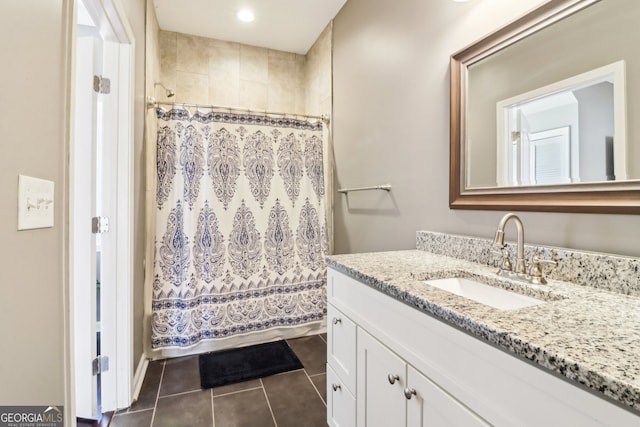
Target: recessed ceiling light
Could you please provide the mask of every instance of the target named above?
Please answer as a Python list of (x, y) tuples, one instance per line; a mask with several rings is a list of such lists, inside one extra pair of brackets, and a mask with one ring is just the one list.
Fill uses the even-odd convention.
[(249, 10), (247, 9), (243, 9), (237, 13), (237, 18), (242, 21), (245, 22), (252, 22), (255, 18), (254, 14)]

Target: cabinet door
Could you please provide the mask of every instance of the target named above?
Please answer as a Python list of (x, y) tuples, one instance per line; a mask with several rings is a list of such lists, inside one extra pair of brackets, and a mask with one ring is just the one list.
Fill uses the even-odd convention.
[(407, 405), (407, 426), (412, 427), (464, 427), (487, 426), (490, 425), (462, 404), (412, 367), (408, 365), (408, 383), (405, 392), (405, 396), (408, 400)]
[(358, 327), (357, 334), (357, 427), (401, 427), (406, 425), (406, 400), (403, 393), (406, 382), (406, 366), (405, 362), (367, 333)]
[(332, 366), (328, 365), (326, 374), (327, 392), (327, 422), (330, 427), (354, 427), (356, 418), (356, 402), (354, 397), (331, 367)]
[(356, 392), (356, 324), (332, 305), (329, 303), (327, 317), (327, 348), (328, 362), (348, 388), (352, 394)]

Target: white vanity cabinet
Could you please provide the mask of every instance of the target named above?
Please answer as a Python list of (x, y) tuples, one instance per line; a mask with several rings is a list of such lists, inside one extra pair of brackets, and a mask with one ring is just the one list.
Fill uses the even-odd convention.
[(327, 422), (330, 427), (351, 427), (355, 426), (356, 418), (356, 401), (354, 396), (344, 383), (328, 363), (326, 376), (327, 388)]
[(358, 342), (357, 347), (357, 427), (366, 427), (406, 426), (406, 400), (403, 396), (403, 388), (406, 383), (406, 363), (400, 358), (359, 327), (357, 335)]
[[(359, 316), (344, 304), (345, 299), (336, 299), (331, 296), (336, 277), (347, 284), (353, 280), (338, 273), (330, 272), (329, 299), (327, 319), (327, 421), (331, 427), (364, 427), (441, 426), (445, 427), (487, 425), (465, 407), (436, 386), (412, 366), (360, 327), (343, 311), (334, 305), (343, 306), (352, 315)], [(380, 312), (380, 319), (385, 320), (385, 314)], [(346, 291), (356, 289), (341, 288)]]
[(407, 403), (407, 425), (414, 427), (450, 427), (457, 426), (472, 427), (489, 426), (486, 422), (415, 369), (408, 364), (407, 385), (404, 392), (405, 398), (409, 399)]
[(356, 326), (354, 322), (329, 303), (328, 307), (327, 320), (328, 338), (327, 347), (328, 363), (334, 370), (350, 391), (355, 392), (356, 376)]
[[(635, 414), (453, 327), (348, 276), (329, 268), (327, 291), (329, 305), (328, 330), (327, 405), (329, 425), (345, 427), (462, 426), (608, 426), (640, 426), (640, 417)], [(333, 323), (333, 316), (342, 320)]]
[(396, 426), (419, 427), (464, 427), (487, 426), (488, 424), (442, 390), (418, 371), (362, 329), (358, 329), (357, 360), (358, 366), (357, 395), (363, 398), (357, 400), (357, 427), (381, 427)]
[(355, 427), (356, 411), (355, 391), (356, 387), (356, 326), (354, 322), (329, 303), (327, 315), (327, 420), (330, 427)]

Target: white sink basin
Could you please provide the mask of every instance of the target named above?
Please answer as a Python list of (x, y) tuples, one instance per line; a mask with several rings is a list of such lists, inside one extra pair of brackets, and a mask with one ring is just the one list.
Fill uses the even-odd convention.
[(502, 310), (511, 310), (543, 304), (545, 301), (481, 283), (467, 278), (447, 278), (443, 279), (438, 279), (428, 280), (423, 283), (455, 294), (474, 301)]

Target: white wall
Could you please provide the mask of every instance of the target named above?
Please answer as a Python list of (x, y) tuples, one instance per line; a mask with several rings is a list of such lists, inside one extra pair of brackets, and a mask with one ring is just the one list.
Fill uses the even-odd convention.
[[(335, 156), (337, 175), (336, 188), (391, 183), (393, 187), (392, 193), (366, 192), (335, 196), (335, 249), (339, 253), (415, 248), (415, 231), (423, 229), (485, 237), (492, 237), (503, 212), (449, 210), (448, 205), (449, 144), (449, 56), (496, 28), (509, 22), (544, 1), (540, 0), (487, 0), (458, 3), (447, 0), (432, 1), (414, 0), (349, 0), (334, 21), (334, 103), (333, 116)], [(527, 242), (640, 256), (640, 215), (616, 215), (526, 213), (519, 214), (524, 222)], [(514, 238), (514, 230), (507, 230), (509, 237)]]

